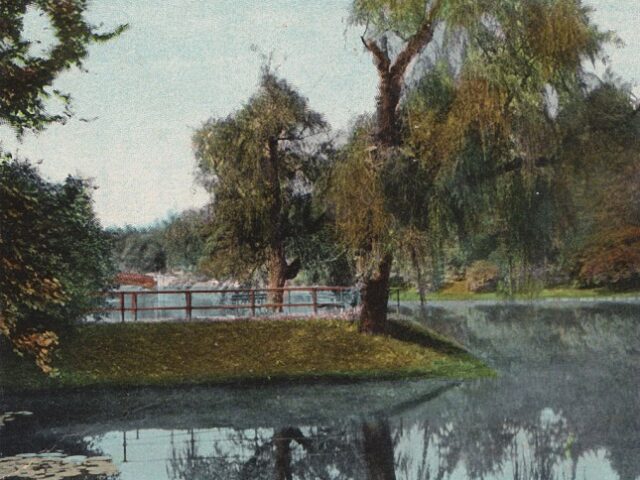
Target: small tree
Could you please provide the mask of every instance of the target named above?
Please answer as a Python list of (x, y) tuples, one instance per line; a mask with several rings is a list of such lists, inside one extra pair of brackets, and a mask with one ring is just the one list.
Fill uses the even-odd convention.
[(640, 227), (627, 226), (627, 227), (615, 229), (610, 227), (589, 238), (588, 242), (576, 255), (577, 278), (582, 286), (607, 287), (616, 290), (637, 289), (640, 285)]
[(164, 229), (163, 237), (167, 258), (167, 267), (171, 269), (178, 269), (196, 270), (203, 254), (204, 242), (204, 230), (208, 220), (208, 216), (205, 209), (199, 210), (187, 210), (169, 219)]
[[(269, 288), (279, 289), (296, 276), (301, 266), (300, 258), (287, 261), (287, 248), (291, 240), (304, 233), (313, 221), (311, 203), (312, 185), (322, 168), (323, 159), (308, 139), (325, 130), (327, 126), (321, 115), (311, 110), (306, 99), (296, 92), (288, 83), (266, 70), (262, 75), (259, 91), (238, 111), (224, 119), (210, 119), (194, 135), (195, 150), (201, 179), (211, 192), (213, 199), (213, 217), (208, 245), (211, 255), (207, 263), (215, 275), (247, 279), (259, 268), (266, 267)], [(281, 303), (282, 291), (271, 296), (275, 303)]]

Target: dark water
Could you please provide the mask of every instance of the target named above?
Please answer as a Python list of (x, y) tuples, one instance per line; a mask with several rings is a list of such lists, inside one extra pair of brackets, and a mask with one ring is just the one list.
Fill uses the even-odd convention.
[[(456, 384), (426, 380), (345, 385), (283, 386), (263, 388), (195, 388), (180, 390), (111, 391), (27, 399), (1, 398), (0, 412), (26, 410), (34, 415), (16, 414), (0, 428), (0, 478), (10, 465), (25, 464), (24, 454), (40, 453), (35, 465), (52, 452), (63, 460), (49, 465), (52, 478), (61, 478), (65, 471), (60, 465), (72, 465), (87, 478), (156, 479), (476, 479), (604, 479), (640, 479), (640, 303), (555, 305), (550, 304), (497, 306), (450, 303), (445, 307), (433, 306), (415, 318), (462, 343), (498, 370), (498, 378)], [(103, 476), (90, 476), (103, 467)]]

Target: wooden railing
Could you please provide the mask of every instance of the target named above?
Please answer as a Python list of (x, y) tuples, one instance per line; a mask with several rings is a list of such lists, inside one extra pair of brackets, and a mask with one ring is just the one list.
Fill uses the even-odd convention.
[[(138, 312), (184, 311), (186, 320), (191, 320), (194, 315), (194, 311), (243, 311), (250, 312), (250, 317), (257, 317), (258, 310), (276, 313), (281, 312), (285, 309), (298, 308), (307, 308), (316, 316), (321, 308), (346, 308), (346, 302), (320, 302), (317, 295), (321, 292), (328, 292), (339, 293), (342, 298), (346, 293), (355, 291), (352, 287), (333, 287), (315, 286), (313, 287), (287, 287), (271, 289), (205, 289), (183, 290), (155, 290), (115, 291), (104, 293), (106, 297), (114, 298), (118, 301), (116, 306), (98, 309), (96, 314), (118, 312), (121, 322), (125, 322), (128, 311), (131, 315), (132, 321), (138, 321)], [(168, 295), (184, 295), (184, 301), (183, 305), (155, 306), (139, 306), (139, 298), (153, 295), (160, 297)], [(229, 297), (230, 302), (216, 303), (209, 303), (202, 305), (194, 305), (194, 296), (221, 295), (225, 299)], [(303, 293), (309, 291), (311, 302), (291, 302), (290, 296), (292, 292)], [(273, 302), (274, 293), (282, 292), (282, 302)], [(288, 296), (289, 302), (283, 301)]]
[(391, 287), (389, 291), (389, 297), (388, 301), (392, 301), (395, 300), (395, 305), (396, 313), (400, 314), (400, 297), (401, 289), (397, 287)]

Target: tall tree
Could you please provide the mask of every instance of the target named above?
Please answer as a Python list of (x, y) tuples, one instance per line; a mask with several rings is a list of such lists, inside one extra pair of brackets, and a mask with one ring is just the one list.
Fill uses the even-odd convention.
[[(307, 101), (286, 82), (265, 69), (262, 76), (258, 92), (239, 110), (226, 118), (209, 120), (195, 133), (194, 142), (201, 179), (213, 195), (213, 218), (209, 246), (212, 251), (210, 266), (215, 275), (248, 278), (259, 268), (266, 267), (269, 288), (279, 289), (296, 276), (301, 266), (300, 259), (287, 260), (287, 246), (293, 238), (306, 232), (305, 222), (311, 221), (310, 202), (313, 182), (321, 170), (323, 159), (318, 155), (309, 139), (328, 127), (321, 115), (310, 109)], [(272, 294), (273, 303), (281, 303), (282, 291)]]
[[(12, 160), (8, 155), (0, 153), (0, 282), (0, 333), (9, 338), (17, 350), (34, 354), (38, 365), (44, 370), (51, 370), (48, 360), (57, 339), (50, 320), (63, 317), (74, 318), (94, 300), (97, 287), (103, 285), (107, 269), (103, 255), (105, 244), (92, 210), (88, 187), (81, 179), (70, 178), (62, 185), (50, 184), (41, 178), (36, 170), (23, 161)], [(0, 124), (10, 126), (19, 137), (27, 130), (38, 131), (54, 122), (62, 122), (70, 116), (70, 95), (55, 88), (54, 83), (58, 75), (74, 66), (81, 67), (90, 44), (108, 40), (120, 34), (127, 26), (123, 25), (109, 31), (101, 32), (85, 18), (88, 0), (0, 0)], [(51, 33), (45, 45), (25, 34), (25, 20), (30, 15), (48, 23)], [(52, 97), (62, 101), (63, 111), (51, 112)]]
[[(359, 125), (336, 174), (338, 225), (359, 259), (362, 303), (361, 330), (376, 334), (385, 330), (389, 278), (393, 259), (408, 227), (430, 233), (420, 221), (407, 223), (395, 199), (418, 195), (459, 172), (458, 167), (469, 151), (469, 140), (481, 145), (482, 161), (490, 160), (488, 175), (522, 170), (521, 163), (533, 168), (537, 159), (543, 157), (545, 142), (526, 142), (531, 132), (544, 130), (549, 91), (578, 83), (582, 60), (595, 57), (607, 35), (599, 32), (590, 22), (588, 13), (579, 0), (522, 0), (494, 1), (410, 0), (402, 2), (391, 0), (354, 0), (352, 4), (352, 23), (365, 28), (362, 40), (377, 69), (379, 82), (376, 113), (372, 120)], [(402, 109), (407, 93), (406, 83), (412, 66), (428, 46), (450, 65), (452, 77), (450, 103), (435, 102), (402, 117)], [(396, 171), (403, 171), (410, 183), (390, 189), (388, 181)], [(424, 61), (415, 76), (431, 71), (438, 63)], [(517, 184), (511, 184), (513, 192), (521, 192)], [(350, 187), (348, 179), (356, 179)]]

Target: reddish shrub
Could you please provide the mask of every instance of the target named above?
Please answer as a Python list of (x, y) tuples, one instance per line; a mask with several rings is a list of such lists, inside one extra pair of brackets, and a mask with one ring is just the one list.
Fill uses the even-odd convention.
[(622, 290), (640, 287), (640, 227), (628, 226), (613, 230), (606, 230), (593, 237), (577, 255), (577, 267), (578, 279), (583, 286), (607, 287), (618, 290)]
[(492, 292), (496, 290), (499, 277), (499, 269), (496, 265), (489, 261), (481, 260), (473, 263), (467, 270), (466, 276), (467, 290), (471, 292), (479, 293), (486, 292)]

